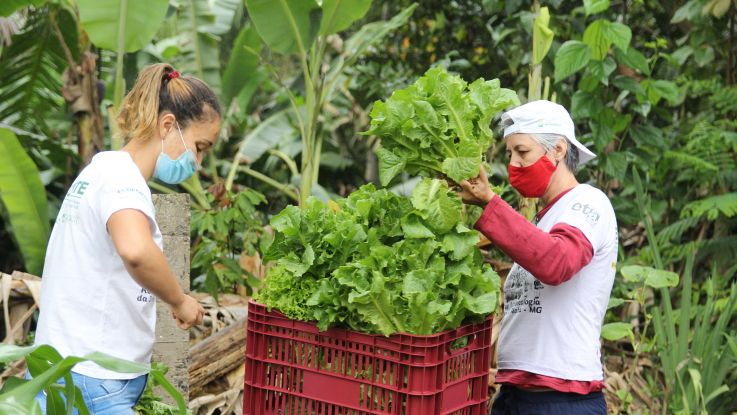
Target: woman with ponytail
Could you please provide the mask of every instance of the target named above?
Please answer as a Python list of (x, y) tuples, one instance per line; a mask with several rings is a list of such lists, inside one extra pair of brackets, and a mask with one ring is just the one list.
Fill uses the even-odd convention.
[[(168, 64), (154, 64), (144, 69), (123, 102), (118, 118), (119, 131), (126, 143), (122, 150), (97, 153), (75, 181), (64, 199), (48, 244), (42, 282), (42, 302), (35, 343), (52, 345), (63, 355), (83, 356), (94, 351), (149, 365), (154, 342), (155, 296), (167, 303), (178, 326), (183, 330), (201, 323), (204, 310), (194, 298), (184, 293), (163, 254), (161, 233), (156, 222), (150, 191), (146, 183), (153, 177), (170, 184), (180, 183), (194, 174), (202, 162), (203, 154), (215, 144), (220, 131), (221, 109), (215, 94), (205, 83), (195, 77), (183, 76)], [(92, 414), (131, 414), (146, 385), (146, 374), (116, 373), (89, 362), (75, 365), (72, 373), (74, 382), (81, 390), (87, 406)], [(45, 396), (41, 393), (38, 398), (45, 413)]]

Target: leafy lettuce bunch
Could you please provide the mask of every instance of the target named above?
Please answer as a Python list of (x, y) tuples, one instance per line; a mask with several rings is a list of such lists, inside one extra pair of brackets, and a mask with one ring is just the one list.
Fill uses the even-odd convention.
[(397, 332), (417, 334), (431, 334), (458, 327), (470, 320), (480, 320), (496, 310), (500, 284), (498, 275), (484, 262), (476, 245), (479, 239), (478, 233), (464, 225), (460, 200), (444, 181), (425, 179), (416, 188), (411, 199), (366, 184), (348, 197), (328, 206), (312, 197), (302, 208), (288, 207), (273, 218), (271, 224), (277, 233), (264, 258), (275, 261), (256, 299), (271, 308), (276, 308), (291, 318), (316, 322), (322, 330), (334, 326), (342, 326), (358, 331), (388, 335)]
[(385, 187), (402, 171), (415, 175), (433, 176), (444, 175), (457, 182), (478, 176), (483, 155), (492, 143), (493, 135), (490, 125), (492, 118), (503, 109), (519, 103), (516, 92), (501, 87), (498, 79), (487, 81), (481, 78), (468, 85), (460, 76), (450, 74), (441, 66), (429, 70), (413, 84), (406, 88), (395, 91), (387, 101), (376, 101), (371, 112), (371, 128), (363, 134), (381, 137), (382, 147), (377, 150), (380, 181)]

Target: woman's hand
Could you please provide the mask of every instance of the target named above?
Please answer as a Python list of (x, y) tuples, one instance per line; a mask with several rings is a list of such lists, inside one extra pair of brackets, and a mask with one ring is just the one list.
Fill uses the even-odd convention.
[(172, 307), (172, 317), (174, 318), (177, 325), (180, 329), (186, 330), (193, 326), (201, 324), (202, 322), (205, 310), (196, 299), (184, 293), (183, 296), (182, 301), (176, 305)]
[(482, 166), (480, 169), (479, 175), (475, 178), (468, 180), (461, 181), (459, 184), (463, 190), (459, 192), (459, 195), (465, 203), (484, 207), (495, 195), (488, 182), (488, 178)]

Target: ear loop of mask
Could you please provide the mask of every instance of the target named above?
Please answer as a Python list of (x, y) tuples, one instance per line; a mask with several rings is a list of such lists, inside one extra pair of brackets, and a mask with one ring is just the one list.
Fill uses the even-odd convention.
[[(180, 137), (181, 140), (185, 149), (185, 153), (187, 151), (191, 151), (187, 146), (185, 142), (184, 141), (182, 132), (177, 121), (175, 121)], [(202, 169), (202, 167), (194, 154), (194, 152), (192, 152), (193, 157), (195, 164), (196, 170), (198, 171)], [(161, 152), (164, 153), (163, 139), (162, 138), (161, 145)]]

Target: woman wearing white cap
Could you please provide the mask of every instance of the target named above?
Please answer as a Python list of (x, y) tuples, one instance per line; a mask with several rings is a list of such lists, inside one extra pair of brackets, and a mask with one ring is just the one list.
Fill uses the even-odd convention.
[(618, 249), (617, 223), (611, 203), (603, 192), (586, 184), (579, 184), (574, 174), (578, 165), (593, 159), (595, 155), (575, 139), (573, 122), (564, 107), (548, 101), (533, 101), (503, 114), (501, 121), (510, 161), (508, 168), (511, 185), (525, 197), (540, 198), (545, 206), (536, 216), (535, 224), (530, 223), (492, 191), (483, 170), (477, 178), (461, 183), (463, 201), (486, 207), (475, 227), (515, 261), (504, 285), (504, 310), (497, 354), (498, 370), (496, 382), (503, 385), (493, 404), (492, 415), (519, 414), (606, 414), (599, 337), (615, 274)]

